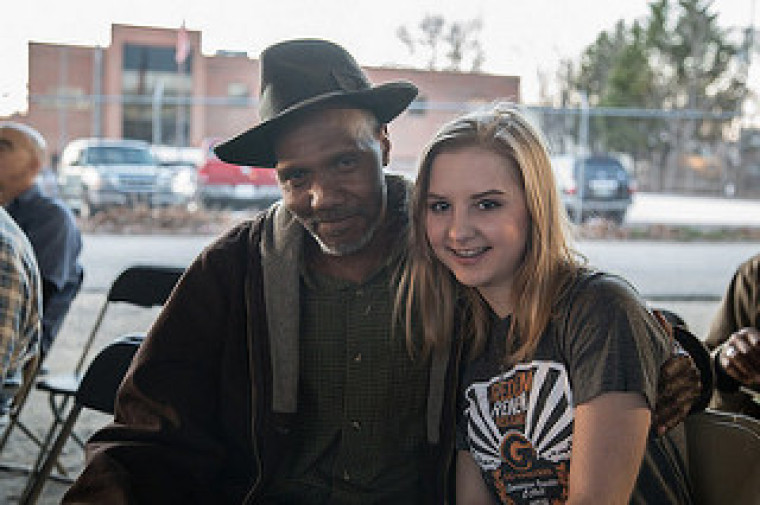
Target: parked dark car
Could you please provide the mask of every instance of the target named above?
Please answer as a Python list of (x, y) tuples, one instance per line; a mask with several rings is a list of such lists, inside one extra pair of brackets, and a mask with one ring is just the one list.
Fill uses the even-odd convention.
[(619, 159), (611, 155), (592, 155), (587, 157), (559, 156), (552, 159), (552, 165), (561, 198), (571, 219), (577, 223), (579, 214), (582, 222), (591, 217), (603, 217), (620, 224), (624, 221), (625, 215), (632, 202), (632, 196), (635, 190), (635, 184)]

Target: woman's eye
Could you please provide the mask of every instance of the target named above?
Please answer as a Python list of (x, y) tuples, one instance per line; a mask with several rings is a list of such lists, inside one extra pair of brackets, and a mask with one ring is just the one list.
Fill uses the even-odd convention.
[(501, 203), (493, 200), (482, 200), (477, 203), (479, 209), (485, 210), (489, 210), (501, 207)]
[(429, 203), (429, 208), (431, 212), (441, 212), (445, 211), (449, 207), (447, 203), (446, 202), (436, 201), (437, 202), (433, 202)]

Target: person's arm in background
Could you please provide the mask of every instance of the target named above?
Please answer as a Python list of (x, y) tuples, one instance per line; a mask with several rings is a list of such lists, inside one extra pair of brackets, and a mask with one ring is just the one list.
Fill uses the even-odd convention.
[(744, 327), (731, 335), (722, 348), (716, 361), (721, 370), (742, 385), (755, 389), (760, 388), (760, 330), (752, 327)]
[(716, 387), (721, 392), (735, 392), (742, 386), (760, 386), (760, 319), (760, 254), (743, 263), (737, 270), (729, 285), (719, 308), (713, 320), (705, 343), (712, 351), (717, 380)]
[(43, 302), (46, 308), (52, 297), (57, 296), (63, 291), (67, 283), (77, 278), (77, 274), (80, 267), (78, 263), (82, 248), (82, 242), (81, 233), (72, 214), (60, 205), (49, 201), (44, 201), (37, 206), (35, 219), (27, 221), (25, 231), (34, 248), (43, 282)]
[(41, 352), (43, 356), (47, 355), (81, 286), (82, 278), (82, 268), (79, 262), (82, 246), (81, 234), (70, 211), (59, 202), (38, 198), (33, 205), (26, 207), (19, 221), (34, 249), (43, 285), (43, 335), (41, 345)]

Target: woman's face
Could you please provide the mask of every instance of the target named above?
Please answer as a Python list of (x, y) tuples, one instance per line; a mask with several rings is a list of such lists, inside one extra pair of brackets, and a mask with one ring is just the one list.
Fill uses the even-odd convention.
[(490, 150), (477, 146), (468, 146), (440, 153), (433, 159), (426, 209), (426, 231), (428, 240), (436, 256), (448, 268), (462, 284), (478, 289), (494, 310), (501, 315), (511, 312), (510, 295), (514, 276), (524, 257), (530, 220), (517, 167), (513, 161)]

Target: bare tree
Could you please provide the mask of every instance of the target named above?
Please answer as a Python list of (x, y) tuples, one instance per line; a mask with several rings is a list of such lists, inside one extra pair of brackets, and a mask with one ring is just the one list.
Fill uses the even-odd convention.
[(444, 37), (444, 41), (448, 44), (449, 50), (446, 55), (449, 62), (449, 70), (461, 71), (463, 63), (468, 54), (472, 55), (471, 64), (471, 71), (479, 71), (484, 60), (484, 54), (477, 36), (482, 27), (482, 22), (479, 18), (466, 22), (454, 22), (449, 26), (449, 30)]
[[(442, 69), (457, 71), (462, 71), (465, 64), (469, 62), (470, 71), (476, 72), (480, 70), (485, 58), (478, 36), (482, 26), (482, 20), (476, 19), (468, 21), (447, 23), (442, 15), (426, 15), (419, 24), (415, 35), (405, 26), (400, 26), (396, 31), (396, 36), (407, 48), (411, 56), (415, 54), (418, 47), (424, 49), (428, 55), (427, 68), (431, 70)], [(445, 63), (438, 65), (442, 50), (444, 50)]]

